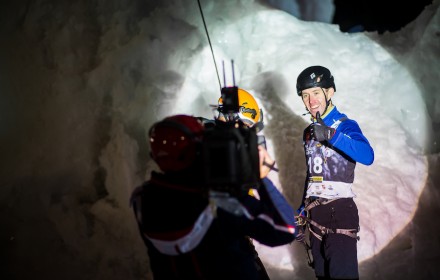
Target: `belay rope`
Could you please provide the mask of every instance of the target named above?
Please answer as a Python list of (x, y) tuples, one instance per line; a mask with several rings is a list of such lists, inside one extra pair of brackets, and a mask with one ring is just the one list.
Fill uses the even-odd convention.
[(213, 49), (209, 34), (205, 20), (202, 8), (200, 2), (200, 0), (197, 0), (198, 5), (201, 16), (203, 23), (204, 27), (207, 37), (211, 52), (215, 68), (219, 85), (220, 87), (220, 92), (222, 88), (220, 78), (215, 57), (213, 50)]

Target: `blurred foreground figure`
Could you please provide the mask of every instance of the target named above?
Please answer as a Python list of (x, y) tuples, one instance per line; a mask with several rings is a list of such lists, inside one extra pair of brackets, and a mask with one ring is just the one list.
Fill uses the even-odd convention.
[[(226, 98), (231, 97), (224, 94), (218, 100), (217, 106), (212, 105), (212, 107), (216, 108), (216, 114), (213, 120), (200, 117), (197, 118), (204, 124), (205, 128), (209, 128), (227, 126), (233, 122), (248, 128), (254, 128), (257, 133), (261, 134), (257, 136), (258, 145), (261, 145), (266, 150), (266, 144), (265, 137), (260, 132), (264, 129), (263, 116), (263, 111), (258, 104), (258, 103), (251, 93), (241, 88), (237, 88), (235, 93), (237, 97), (238, 106), (237, 110), (228, 111), (223, 97)], [(262, 261), (261, 260), (255, 247), (252, 239), (249, 239), (249, 245), (254, 253), (255, 262), (259, 267), (261, 279), (269, 279), (269, 277)], [(268, 159), (263, 161), (263, 165), (270, 167), (264, 169), (268, 172), (262, 175), (264, 177), (272, 170), (278, 170), (275, 167), (276, 162)], [(258, 196), (258, 193), (256, 189), (251, 187), (249, 190), (249, 195)]]
[(305, 129), (303, 139), (307, 168), (307, 173), (303, 204), (299, 210), (298, 224), (306, 225), (310, 232), (310, 243), (314, 261), (313, 265), (317, 279), (358, 279), (357, 245), (359, 226), (359, 219), (357, 207), (353, 199), (355, 195), (352, 190), (356, 161), (369, 166), (374, 161), (374, 153), (372, 148), (357, 123), (338, 111), (331, 100), (336, 90), (333, 76), (327, 68), (320, 66), (311, 66), (302, 71), (297, 78), (297, 93), (301, 98), (307, 110), (311, 115), (312, 124)]
[(203, 184), (203, 159), (201, 155), (205, 129), (197, 118), (184, 115), (177, 115), (166, 118), (152, 126), (149, 133), (152, 157), (164, 173), (152, 172), (151, 179), (135, 190), (131, 201), (142, 237), (147, 247), (152, 271), (155, 279), (261, 279), (259, 269), (254, 260), (254, 253), (249, 245), (248, 236), (268, 246), (277, 246), (287, 244), (295, 239), (295, 222), (292, 216), (293, 210), (269, 179), (265, 178), (270, 169), (261, 162), (272, 160), (263, 148), (258, 148), (260, 163), (261, 185), (259, 189), (259, 199), (244, 193), (237, 192), (234, 196), (214, 192)]
[[(262, 146), (262, 147), (267, 150), (265, 136), (260, 132), (264, 129), (263, 115), (263, 111), (256, 100), (251, 93), (241, 88), (237, 88), (238, 108), (237, 112), (229, 112), (225, 109), (223, 97), (219, 97), (217, 105), (210, 105), (215, 108), (217, 114), (213, 119), (209, 119), (202, 117), (197, 117), (203, 124), (205, 128), (211, 128), (217, 126), (222, 126), (226, 123), (236, 122), (246, 127), (254, 128), (258, 134), (258, 145)], [(269, 167), (268, 171), (272, 170), (279, 171), (275, 166), (275, 160), (271, 164), (267, 161), (263, 163), (263, 164)]]

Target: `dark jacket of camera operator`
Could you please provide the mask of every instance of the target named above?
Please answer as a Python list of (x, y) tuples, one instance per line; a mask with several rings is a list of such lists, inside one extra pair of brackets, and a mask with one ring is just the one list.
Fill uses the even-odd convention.
[[(169, 117), (154, 125), (150, 131), (150, 140), (152, 157), (164, 173), (152, 172), (150, 180), (134, 190), (131, 201), (142, 237), (148, 249), (151, 269), (155, 279), (260, 279), (259, 272), (254, 259), (254, 252), (249, 245), (248, 236), (267, 246), (277, 246), (287, 244), (293, 241), (295, 237), (294, 211), (268, 178), (263, 178), (259, 191), (259, 199), (249, 195), (219, 197), (214, 198), (201, 184), (201, 174), (197, 153), (203, 134), (203, 126), (196, 118), (183, 115)], [(260, 148), (260, 160), (270, 159), (266, 151)], [(268, 173), (267, 167), (260, 165), (260, 172), (263, 177)]]

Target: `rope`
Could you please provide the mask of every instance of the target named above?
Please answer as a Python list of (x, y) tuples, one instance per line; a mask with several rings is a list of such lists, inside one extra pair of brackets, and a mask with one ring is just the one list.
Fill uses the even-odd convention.
[(200, 0), (197, 0), (199, 8), (204, 26), (204, 28), (206, 33), (210, 48), (214, 63), (214, 64), (216, 71), (217, 76), (220, 89), (221, 92), (221, 88), (222, 88), (219, 76), (219, 74), (218, 70), (217, 65), (214, 54), (213, 49), (210, 38), (207, 28), (207, 27), (202, 9), (200, 2)]

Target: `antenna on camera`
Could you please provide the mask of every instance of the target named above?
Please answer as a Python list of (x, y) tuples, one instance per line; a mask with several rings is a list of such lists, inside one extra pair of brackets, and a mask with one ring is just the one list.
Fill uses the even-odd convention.
[(223, 84), (225, 88), (226, 86), (226, 80), (225, 67), (224, 62), (222, 59), (222, 63), (223, 77)]
[(226, 86), (226, 83), (224, 61), (223, 64), (224, 86), (221, 90), (221, 94), (223, 103), (222, 111), (227, 114), (232, 113), (238, 113), (239, 111), (238, 89), (238, 88), (235, 84), (234, 62), (231, 59), (232, 72), (233, 84), (234, 85), (230, 87)]
[(234, 60), (231, 60), (232, 75), (233, 81), (233, 86), (235, 86), (235, 77), (234, 64)]
[[(235, 75), (234, 64), (234, 60), (231, 60), (232, 77), (233, 83), (232, 87), (233, 87), (237, 86), (235, 84)], [(223, 83), (224, 83), (223, 87), (227, 87), (226, 80), (225, 66), (224, 61), (222, 61), (223, 75)]]

